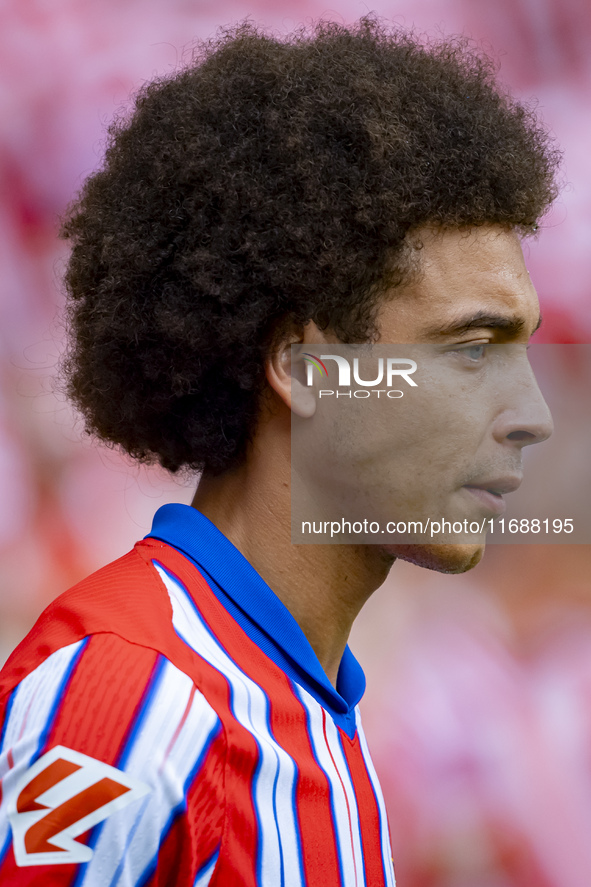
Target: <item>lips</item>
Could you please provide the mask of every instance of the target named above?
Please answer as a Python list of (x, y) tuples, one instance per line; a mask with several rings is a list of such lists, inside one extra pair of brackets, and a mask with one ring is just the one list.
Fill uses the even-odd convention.
[(476, 484), (467, 484), (463, 486), (465, 490), (490, 512), (499, 515), (503, 513), (507, 507), (502, 495), (514, 491), (520, 486), (522, 478), (515, 476), (509, 476), (482, 481)]
[(517, 490), (522, 481), (522, 476), (505, 476), (505, 477), (488, 480), (482, 482), (466, 484), (465, 487), (471, 489), (477, 489), (487, 491), (496, 495), (502, 495)]

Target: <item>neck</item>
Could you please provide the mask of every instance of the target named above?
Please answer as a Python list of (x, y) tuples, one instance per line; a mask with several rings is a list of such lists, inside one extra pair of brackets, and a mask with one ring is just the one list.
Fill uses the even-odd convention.
[(290, 479), (289, 458), (275, 448), (253, 447), (245, 461), (239, 468), (215, 477), (203, 475), (192, 504), (214, 523), (240, 551), (277, 595), (299, 624), (315, 652), (328, 677), (335, 686), (339, 666), (353, 622), (367, 599), (384, 582), (394, 558), (382, 552), (377, 546), (331, 545), (292, 545), (290, 534)]

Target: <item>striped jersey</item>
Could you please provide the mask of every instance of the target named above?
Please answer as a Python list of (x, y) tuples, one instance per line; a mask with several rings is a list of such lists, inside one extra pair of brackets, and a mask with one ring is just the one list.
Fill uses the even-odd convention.
[(334, 689), (303, 633), (287, 609), (236, 548), (202, 514), (185, 505), (166, 505), (157, 512), (151, 533), (130, 552), (63, 594), (45, 611), (0, 674), (0, 885), (59, 887), (164, 887), (255, 887), (393, 887), (394, 881), (386, 815), (380, 790), (360, 724), (357, 704), (365, 687), (362, 670), (347, 647)]

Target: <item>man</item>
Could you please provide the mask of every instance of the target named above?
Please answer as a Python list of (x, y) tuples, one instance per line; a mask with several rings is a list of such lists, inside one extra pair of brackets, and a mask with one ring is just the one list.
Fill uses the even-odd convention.
[[(383, 444), (366, 454), (351, 482), (364, 498), (399, 488), (485, 516), (519, 480), (521, 448), (549, 436), (548, 411), (523, 360), (524, 346), (539, 322), (538, 302), (523, 262), (518, 235), (532, 232), (553, 197), (556, 156), (536, 120), (495, 88), (488, 64), (454, 42), (425, 48), (412, 37), (364, 19), (352, 29), (328, 23), (280, 42), (245, 25), (209, 44), (191, 67), (141, 90), (133, 117), (113, 127), (104, 166), (87, 181), (62, 230), (74, 245), (67, 275), (71, 348), (65, 364), (70, 393), (93, 432), (139, 459), (157, 459), (165, 468), (203, 471), (192, 507), (166, 506), (156, 514), (151, 534), (130, 553), (64, 594), (46, 612), (2, 672), (0, 868), (1, 884), (354, 885), (394, 884), (382, 797), (362, 735), (357, 707), (364, 688), (363, 674), (346, 644), (352, 621), (399, 556), (435, 570), (462, 572), (479, 562), (483, 544), (441, 545), (411, 544), (296, 546), (290, 543), (290, 433), (292, 408), (304, 422), (315, 415), (291, 346), (313, 353), (355, 342), (434, 344), (466, 390), (466, 378), (482, 378), (479, 413), (459, 459), (439, 418), (434, 438), (424, 409), (410, 426), (415, 442), (429, 437), (429, 471), (406, 456), (404, 433), (397, 431), (402, 475)], [(489, 345), (513, 343), (520, 356), (518, 384), (486, 387)]]

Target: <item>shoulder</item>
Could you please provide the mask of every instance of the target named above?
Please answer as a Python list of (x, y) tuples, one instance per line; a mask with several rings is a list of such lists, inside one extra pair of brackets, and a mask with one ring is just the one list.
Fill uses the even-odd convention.
[(106, 761), (115, 761), (136, 745), (139, 735), (150, 735), (152, 761), (175, 736), (175, 744), (183, 733), (197, 725), (190, 741), (196, 752), (221, 725), (216, 702), (220, 693), (197, 653), (181, 640), (173, 624), (171, 597), (152, 559), (168, 546), (150, 539), (123, 557), (96, 572), (53, 601), (0, 672), (0, 755), (30, 740), (39, 753), (60, 744)]
[(43, 612), (27, 636), (13, 652), (0, 672), (0, 704), (22, 679), (53, 654), (92, 635), (107, 633), (117, 635), (133, 644), (158, 650), (165, 646), (172, 630), (172, 609), (169, 596), (152, 561), (152, 556), (168, 546), (153, 540), (137, 543), (133, 550), (84, 579), (55, 599)]
[[(224, 806), (225, 735), (221, 719), (191, 678), (161, 653), (106, 631), (85, 637), (51, 653), (18, 684), (9, 697), (0, 738), (0, 764), (6, 819), (0, 816), (0, 848), (4, 843), (2, 831), (12, 830), (15, 866), (57, 863), (85, 863), (101, 868), (120, 865), (143, 869), (163, 855), (171, 842), (189, 854), (191, 832), (202, 826), (207, 830), (200, 835), (205, 861), (220, 841)], [(35, 799), (48, 790), (56, 795), (56, 808), (51, 815), (58, 825), (65, 825), (76, 797), (75, 834), (83, 834), (90, 825), (101, 824), (96, 843), (51, 844), (46, 833), (53, 823), (49, 810), (43, 827), (32, 828), (30, 812), (39, 808)], [(209, 811), (207, 821), (200, 820), (196, 800)], [(172, 872), (179, 861), (171, 857), (164, 867)], [(44, 806), (53, 807), (49, 793), (44, 798)]]

